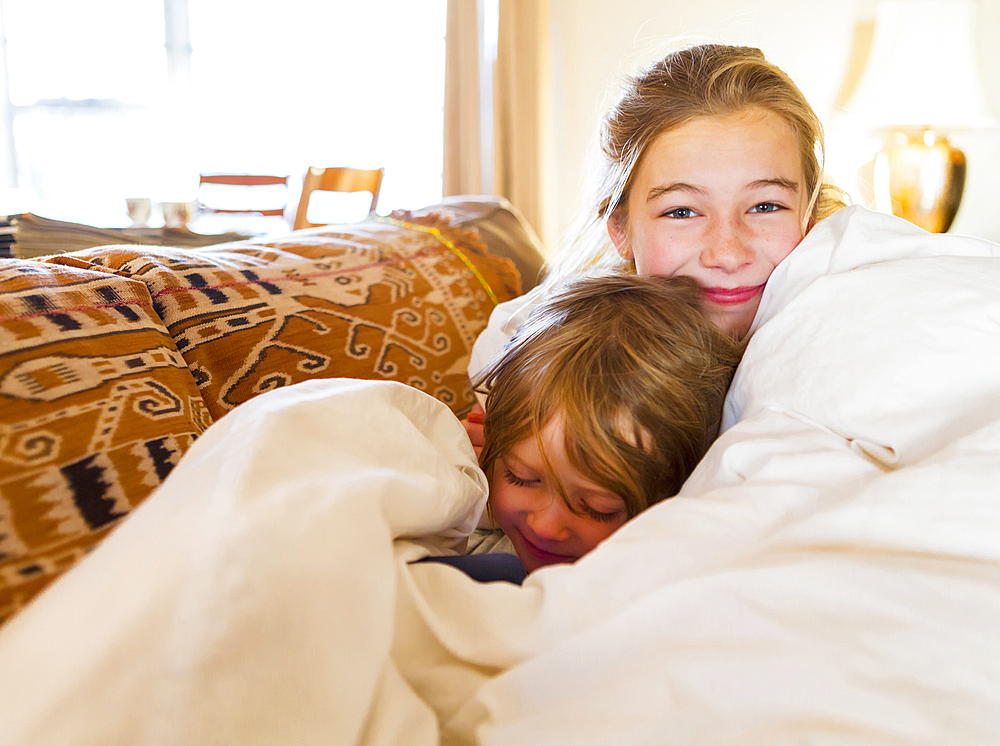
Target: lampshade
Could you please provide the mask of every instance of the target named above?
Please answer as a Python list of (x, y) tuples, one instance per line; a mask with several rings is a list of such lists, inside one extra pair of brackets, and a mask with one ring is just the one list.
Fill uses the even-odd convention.
[(975, 26), (976, 6), (974, 0), (883, 0), (877, 4), (875, 32), (870, 54), (860, 81), (844, 112), (846, 123), (864, 129), (910, 129), (929, 128), (948, 130), (995, 126), (996, 121), (990, 111), (979, 75), (975, 49)]

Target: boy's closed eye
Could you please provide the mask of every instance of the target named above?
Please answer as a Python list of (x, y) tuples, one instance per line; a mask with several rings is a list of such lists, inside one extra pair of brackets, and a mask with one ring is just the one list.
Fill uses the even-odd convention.
[[(623, 501), (616, 495), (588, 491), (585, 495), (580, 496), (573, 500), (573, 512), (601, 522), (613, 522), (620, 519), (628, 513)], [(533, 472), (522, 465), (515, 467), (508, 465), (502, 465), (504, 479), (513, 486), (526, 489), (542, 487), (542, 480), (535, 476)], [(514, 470), (522, 471), (523, 476)]]
[(526, 487), (537, 486), (540, 482), (540, 480), (521, 476), (512, 471), (510, 467), (504, 465), (503, 470), (505, 480), (513, 486), (522, 487)]
[(591, 494), (581, 499), (579, 503), (582, 509), (578, 511), (592, 519), (603, 522), (612, 522), (627, 516), (627, 509), (621, 498), (615, 495)]

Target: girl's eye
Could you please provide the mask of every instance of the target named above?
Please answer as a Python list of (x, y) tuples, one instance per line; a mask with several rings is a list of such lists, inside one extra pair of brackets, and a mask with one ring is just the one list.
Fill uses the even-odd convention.
[(786, 209), (783, 205), (771, 202), (764, 202), (753, 207), (749, 212), (754, 213), (771, 213)]
[(677, 219), (684, 219), (694, 217), (696, 214), (693, 209), (686, 207), (678, 207), (665, 212), (662, 214), (666, 217)]
[(528, 487), (534, 484), (538, 480), (532, 480), (521, 478), (505, 467), (504, 470), (504, 477), (511, 485), (519, 487)]

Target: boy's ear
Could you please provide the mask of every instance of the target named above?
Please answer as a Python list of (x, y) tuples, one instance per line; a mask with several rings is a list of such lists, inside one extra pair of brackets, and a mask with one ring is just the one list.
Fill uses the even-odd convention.
[(622, 258), (629, 260), (633, 259), (631, 248), (629, 244), (627, 227), (625, 219), (621, 208), (617, 208), (611, 213), (606, 222), (609, 236), (617, 251)]

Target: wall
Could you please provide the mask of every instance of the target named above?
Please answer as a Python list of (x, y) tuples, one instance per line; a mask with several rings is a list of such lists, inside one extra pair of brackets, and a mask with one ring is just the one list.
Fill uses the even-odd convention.
[[(842, 103), (852, 73), (866, 53), (877, 0), (706, 0), (696, 3), (673, 0), (550, 0), (553, 84), (553, 168), (546, 185), (550, 210), (544, 239), (550, 248), (567, 229), (580, 202), (582, 184), (592, 136), (612, 84), (639, 63), (656, 59), (667, 41), (686, 35), (705, 35), (715, 40), (758, 46), (794, 78), (823, 120), (828, 132), (828, 165), (839, 182), (853, 179), (853, 153), (845, 146), (833, 116), (837, 102)], [(1000, 242), (1000, 209), (996, 208), (1000, 185), (1000, 129), (952, 135), (951, 141), (966, 152), (969, 166), (965, 197), (951, 232), (980, 236)], [(993, 41), (1000, 36), (1000, 0), (978, 0), (977, 49), (982, 79), (994, 113), (1000, 118), (1000, 46)]]

